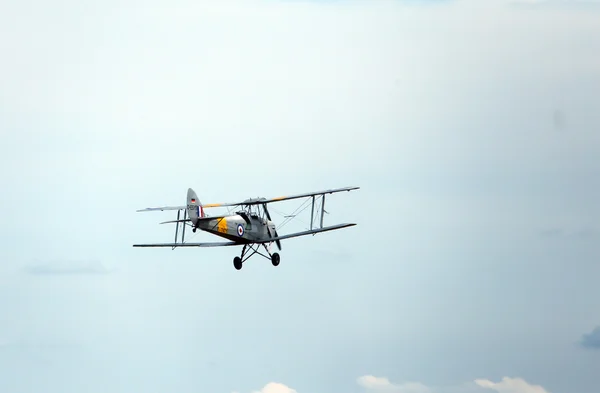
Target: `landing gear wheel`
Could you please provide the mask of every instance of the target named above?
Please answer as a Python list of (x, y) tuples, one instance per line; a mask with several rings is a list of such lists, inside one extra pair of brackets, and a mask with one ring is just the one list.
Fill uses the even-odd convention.
[(240, 257), (236, 256), (233, 260), (233, 263), (236, 270), (240, 270), (242, 267), (242, 262)]
[(274, 253), (273, 255), (272, 253), (271, 259), (273, 266), (278, 266), (280, 262), (280, 257), (278, 253)]

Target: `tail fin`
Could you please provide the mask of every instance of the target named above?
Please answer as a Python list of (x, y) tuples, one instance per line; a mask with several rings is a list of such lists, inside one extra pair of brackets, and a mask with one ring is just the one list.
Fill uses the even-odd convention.
[(205, 215), (202, 205), (193, 189), (189, 188), (187, 194), (187, 206), (188, 216), (191, 220), (195, 227), (198, 221), (198, 218), (202, 218), (206, 216)]

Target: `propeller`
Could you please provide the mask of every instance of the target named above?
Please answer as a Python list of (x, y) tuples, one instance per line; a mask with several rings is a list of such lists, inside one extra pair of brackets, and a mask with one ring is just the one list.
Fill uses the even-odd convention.
[[(263, 203), (262, 205), (265, 212), (268, 220), (271, 221), (271, 217), (267, 208), (266, 204)], [(279, 239), (278, 239), (275, 241), (278, 248), (281, 252), (281, 243)], [(278, 238), (278, 234), (275, 228), (274, 231), (274, 236)], [(271, 227), (267, 227), (268, 229), (269, 235), (271, 235), (270, 228)]]

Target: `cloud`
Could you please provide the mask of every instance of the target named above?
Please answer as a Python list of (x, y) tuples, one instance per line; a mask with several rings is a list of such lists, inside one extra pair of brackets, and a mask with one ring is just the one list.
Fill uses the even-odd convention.
[(583, 335), (580, 343), (582, 347), (590, 349), (600, 349), (600, 326), (598, 326), (591, 332)]
[(397, 393), (432, 393), (433, 391), (423, 384), (416, 382), (410, 382), (402, 384), (394, 384), (384, 377), (378, 377), (370, 375), (366, 375), (358, 378), (357, 380), (358, 384), (362, 386), (369, 391)]
[(281, 383), (275, 382), (271, 382), (267, 384), (260, 390), (252, 393), (298, 393), (293, 389)]
[[(487, 379), (477, 379), (472, 382), (457, 386), (431, 387), (419, 382), (393, 383), (386, 377), (381, 377), (370, 375), (365, 375), (357, 378), (356, 382), (365, 389), (368, 393), (476, 393), (474, 392), (483, 393), (490, 390), (499, 393), (551, 393), (541, 386), (531, 384), (521, 378), (515, 378), (505, 377), (499, 382), (493, 382)], [(252, 393), (297, 393), (297, 391), (281, 383), (275, 382), (270, 382), (260, 390)], [(600, 328), (597, 329), (600, 337)]]
[(541, 386), (537, 385), (532, 385), (520, 378), (514, 378), (504, 377), (501, 382), (496, 383), (486, 379), (479, 379), (475, 380), (475, 384), (483, 388), (490, 389), (495, 391), (499, 393), (550, 393)]
[(106, 274), (111, 271), (98, 261), (53, 261), (55, 262), (38, 263), (26, 267), (25, 271), (33, 275), (51, 275), (74, 274)]
[(364, 387), (368, 392), (381, 393), (461, 393), (480, 392), (492, 390), (498, 393), (550, 393), (544, 388), (538, 385), (534, 385), (530, 384), (521, 378), (516, 378), (504, 377), (501, 382), (495, 383), (486, 379), (478, 379), (472, 382), (457, 386), (434, 387), (430, 387), (418, 382), (412, 382), (401, 384), (397, 384), (390, 382), (386, 377), (378, 377), (370, 375), (366, 375), (357, 379), (358, 384)]

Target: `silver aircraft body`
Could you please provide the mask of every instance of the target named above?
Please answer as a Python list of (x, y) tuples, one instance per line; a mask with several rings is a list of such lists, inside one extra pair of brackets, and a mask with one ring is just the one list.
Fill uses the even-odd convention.
[[(278, 266), (280, 261), (279, 253), (271, 253), (268, 246), (274, 242), (281, 251), (281, 240), (296, 237), (345, 228), (356, 225), (355, 223), (348, 223), (329, 226), (323, 226), (325, 195), (345, 191), (359, 189), (359, 187), (347, 187), (268, 199), (262, 198), (247, 199), (241, 202), (204, 204), (200, 202), (194, 190), (188, 188), (186, 205), (180, 206), (167, 206), (142, 209), (137, 212), (154, 211), (177, 210), (177, 220), (163, 222), (160, 224), (175, 223), (175, 243), (135, 244), (134, 247), (170, 247), (174, 249), (178, 247), (204, 247), (243, 246), (241, 256), (234, 257), (234, 266), (237, 270), (241, 269), (243, 263), (253, 255), (258, 254), (270, 260), (274, 266)], [(311, 218), (310, 229), (280, 236), (267, 208), (268, 204), (281, 201), (300, 198), (312, 198)], [(230, 241), (224, 242), (198, 243), (185, 242), (185, 229), (189, 226), (193, 232), (200, 230), (216, 235)], [(205, 213), (205, 209), (219, 207), (240, 207), (237, 212), (224, 215), (209, 216)], [(316, 207), (320, 212), (320, 226), (313, 228), (313, 224), (315, 217), (315, 204), (319, 198), (321, 205)], [(182, 227), (181, 242), (178, 243), (178, 232), (181, 223)], [(260, 246), (264, 247), (269, 256), (262, 254), (259, 250)], [(180, 219), (182, 210), (185, 216)]]

